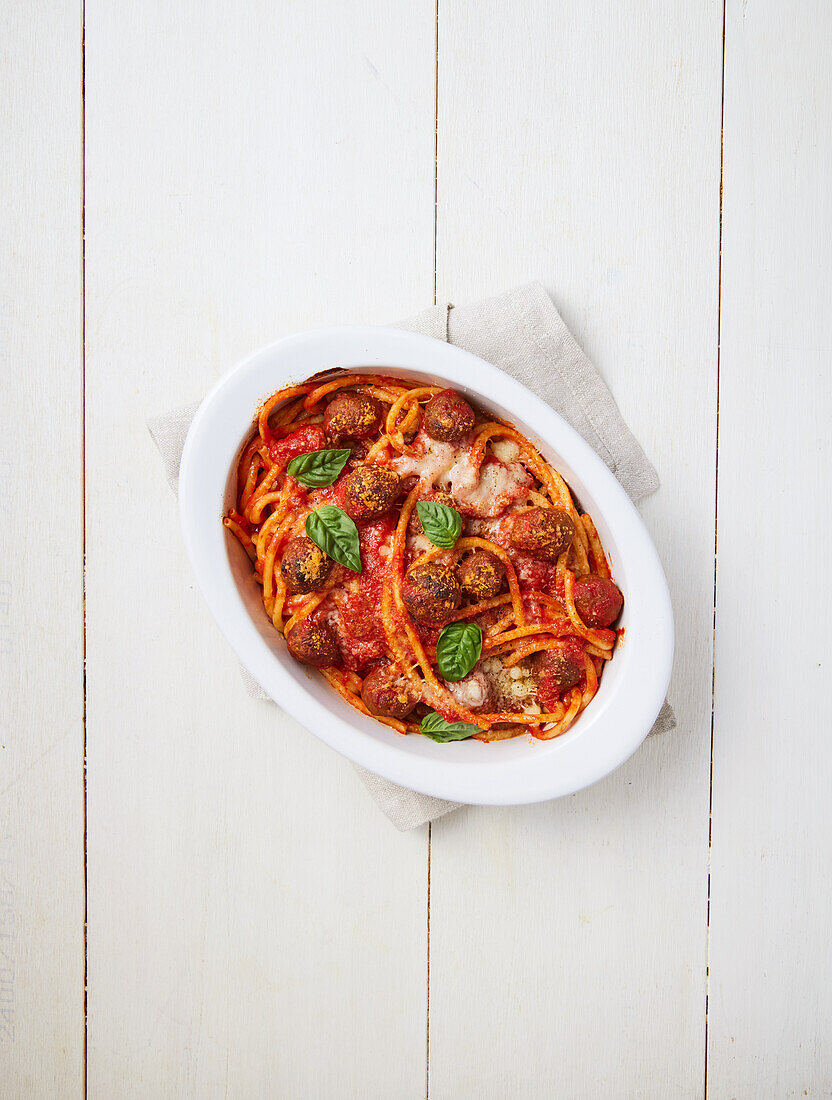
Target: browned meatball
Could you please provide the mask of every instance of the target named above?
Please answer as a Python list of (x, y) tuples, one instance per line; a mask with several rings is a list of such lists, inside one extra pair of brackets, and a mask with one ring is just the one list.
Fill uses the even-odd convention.
[(356, 441), (350, 443), (350, 448), (351, 452), (349, 461), (351, 465), (362, 462), (366, 456), (370, 448), (370, 444), (364, 441)]
[(373, 465), (367, 465), (358, 467), (347, 475), (344, 481), (344, 492), (345, 510), (354, 520), (368, 520), (382, 515), (392, 507), (399, 492), (401, 480), (396, 472), (387, 468)]
[(460, 597), (459, 583), (452, 567), (440, 562), (429, 562), (411, 568), (406, 575), (402, 591), (403, 600), (413, 618), (422, 623), (436, 625), (443, 623), (458, 605)]
[(301, 663), (320, 668), (332, 666), (338, 659), (337, 637), (334, 631), (326, 622), (307, 619), (302, 620), (289, 630), (285, 638), (290, 654)]
[(591, 628), (609, 627), (617, 618), (621, 611), (624, 602), (622, 593), (613, 581), (596, 574), (588, 574), (577, 578), (574, 583), (573, 593), (575, 606), (582, 621)]
[(539, 677), (537, 694), (538, 702), (544, 712), (555, 712), (563, 693), (578, 685), (585, 675), (585, 653), (583, 644), (578, 638), (567, 638), (561, 640), (556, 648), (538, 653), (533, 660), (533, 670)]
[(472, 554), (462, 560), (458, 568), (458, 572), (462, 595), (477, 601), (489, 599), (499, 593), (505, 577), (505, 569), (499, 558), (485, 550), (475, 550)]
[(572, 543), (575, 532), (574, 524), (568, 513), (559, 508), (532, 507), (518, 513), (513, 521), (510, 533), (510, 542), (513, 547), (534, 558), (554, 562)]
[(443, 442), (456, 442), (463, 438), (474, 427), (475, 417), (473, 409), (457, 392), (451, 389), (447, 389), (435, 395), (427, 404), (424, 410), (422, 423), (427, 434), (433, 439)]
[(362, 699), (370, 712), (375, 715), (403, 719), (409, 715), (419, 701), (419, 692), (395, 667), (388, 664), (380, 664), (370, 671), (364, 678), (361, 690)]
[(330, 575), (334, 562), (310, 539), (303, 534), (290, 540), (286, 545), (281, 564), (281, 576), (289, 592), (300, 594), (318, 591), (324, 587)]
[(339, 443), (345, 440), (356, 440), (365, 439), (377, 433), (381, 425), (382, 413), (380, 404), (371, 396), (341, 392), (326, 406), (323, 424), (325, 433), (333, 443)]
[(567, 639), (550, 649), (541, 651), (535, 655), (533, 662), (534, 671), (542, 677), (548, 679), (553, 687), (559, 692), (567, 690), (580, 682), (585, 672), (584, 652), (583, 645), (575, 639)]

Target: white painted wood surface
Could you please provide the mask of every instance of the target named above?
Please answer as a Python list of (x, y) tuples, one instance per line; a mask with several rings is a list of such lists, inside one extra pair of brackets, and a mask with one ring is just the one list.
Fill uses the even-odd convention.
[(830, 278), (832, 131), (832, 81), (828, 61), (832, 32), (830, 7), (820, 2), (803, 4), (799, 14), (776, 4), (731, 3), (726, 28), (725, 140), (717, 603), (709, 1032), (709, 1080), (713, 1096), (821, 1097), (832, 1094), (832, 967), (830, 859), (832, 852), (832, 627), (832, 592), (827, 575), (832, 417)]
[[(0, 389), (0, 699), (0, 940), (13, 921), (15, 1043), (0, 1041), (0, 1096), (78, 1097), (84, 1090), (83, 620), (81, 558), (81, 179), (86, 181), (86, 680), (88, 903), (87, 1093), (93, 1097), (526, 1098), (823, 1096), (832, 1091), (830, 971), (828, 589), (823, 570), (825, 475), (830, 464), (828, 350), (832, 13), (817, 0), (788, 13), (771, 0), (728, 0), (724, 62), (724, 211), (719, 227), (724, 7), (704, 0), (680, 13), (644, 3), (439, 2), (398, 5), (161, 3), (87, 0), (85, 176), (81, 161), (81, 13), (73, 3), (3, 8)], [(612, 388), (664, 483), (643, 509), (666, 565), (677, 615), (678, 654), (671, 694), (680, 725), (594, 789), (558, 803), (515, 810), (464, 810), (425, 830), (401, 836), (385, 822), (348, 765), (275, 709), (246, 699), (232, 658), (195, 592), (146, 418), (197, 397), (238, 357), (278, 334), (315, 324), (396, 319), (432, 301), (435, 264), (438, 296), (465, 300), (539, 277)], [(719, 518), (713, 760), (711, 756), (715, 502), (718, 452)], [(795, 517), (812, 540), (812, 561), (798, 564)], [(34, 479), (42, 487), (36, 512), (19, 488)], [(720, 242), (722, 348), (717, 439)]]
[(83, 642), (81, 439), (81, 14), (77, 2), (38, 2), (0, 7), (0, 394), (0, 850), (0, 1097), (78, 1096), (83, 1086), (84, 1009)]
[(432, 841), (430, 1095), (440, 1100), (473, 1095), (539, 1097), (697, 1097), (703, 1094), (710, 718), (720, 159), (721, 9), (703, 4), (677, 24), (657, 7), (651, 16), (640, 1), (605, 6), (604, 16), (580, 17), (577, 7), (526, 0), (507, 21), (503, 7), (442, 0), (440, 25), (438, 282), (440, 296), (476, 297), (532, 277), (542, 278), (574, 332), (617, 395), (624, 413), (659, 471), (664, 487), (644, 511), (666, 566), (678, 623), (678, 656), (670, 696), (678, 712), (679, 730), (648, 743), (624, 768), (590, 790), (558, 802), (506, 811), (471, 810), (435, 825)]
[(360, 5), (255, 5), (244, 18), (232, 5), (94, 2), (86, 8), (88, 819), (89, 903), (89, 1090), (92, 1097), (421, 1097), (425, 1083), (427, 838), (424, 830), (403, 837), (388, 825), (350, 766), (272, 706), (247, 700), (235, 661), (207, 613), (184, 558), (175, 506), (144, 423), (149, 416), (198, 397), (242, 354), (282, 333), (318, 323), (394, 318), (433, 298), (434, 11), (423, 3), (394, 13), (382, 1)]

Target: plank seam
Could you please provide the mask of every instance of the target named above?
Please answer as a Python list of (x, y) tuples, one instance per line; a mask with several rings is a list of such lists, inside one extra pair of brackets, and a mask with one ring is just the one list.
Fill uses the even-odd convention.
[[(435, 0), (435, 46), (434, 69), (434, 166), (433, 209), (433, 304), (437, 305), (438, 214), (438, 116), (439, 94), (439, 0)], [(432, 825), (428, 822), (427, 851), (426, 929), (426, 1035), (425, 1058), (425, 1100), (429, 1100), (430, 1080), (430, 947), (431, 915), (430, 911), (431, 887)]]
[(425, 1085), (425, 1100), (429, 1100), (430, 1015), (430, 905), (431, 883), (431, 838), (432, 826), (429, 821), (428, 826), (427, 892), (427, 923), (426, 946), (427, 977), (426, 988), (426, 1062)]
[(716, 415), (715, 448), (713, 617), (712, 632), (712, 698), (710, 732), (707, 902), (706, 915), (705, 1033), (704, 1038), (704, 1068), (703, 1089), (705, 1100), (708, 1100), (709, 1028), (710, 964), (711, 940), (711, 876), (713, 813), (714, 733), (715, 717), (716, 628), (717, 604), (719, 481), (718, 461), (719, 455), (719, 412), (721, 356), (723, 237), (724, 138), (727, 0), (723, 0), (720, 143), (718, 283), (717, 324)]
[(434, 180), (433, 215), (433, 305), (437, 305), (437, 270), (438, 248), (438, 113), (439, 91), (439, 0), (435, 2), (435, 37), (434, 96)]
[(81, 295), (80, 307), (81, 349), (81, 397), (80, 410), (81, 432), (81, 547), (82, 581), (82, 680), (83, 774), (83, 862), (84, 884), (84, 916), (83, 939), (84, 961), (82, 1075), (83, 1096), (88, 1097), (88, 842), (87, 807), (87, 631), (86, 608), (86, 506), (85, 413), (86, 393), (85, 286), (86, 266), (85, 241), (85, 0), (81, 0), (80, 8), (81, 24), (81, 113), (80, 184), (81, 206), (81, 271), (80, 275)]

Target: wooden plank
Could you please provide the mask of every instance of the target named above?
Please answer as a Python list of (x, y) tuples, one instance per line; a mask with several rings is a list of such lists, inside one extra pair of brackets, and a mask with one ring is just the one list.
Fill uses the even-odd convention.
[(148, 416), (197, 397), (238, 357), (279, 335), (313, 324), (361, 320), (380, 322), (415, 312), (433, 297), (434, 14), (432, 1), (393, 9), (379, 0), (357, 4), (258, 5), (244, 17), (232, 5), (158, 2), (87, 3), (87, 357), (89, 873), (89, 1079), (91, 1096), (419, 1097), (425, 1082), (427, 831), (401, 836), (381, 815), (349, 765), (271, 706), (246, 699), (232, 654), (209, 618), (183, 555), (175, 507), (144, 424)]
[(667, 569), (677, 618), (677, 660), (671, 695), (680, 723), (675, 733), (648, 742), (618, 773), (584, 793), (550, 804), (514, 810), (465, 810), (433, 827), (431, 897), (430, 1096), (534, 1097), (699, 1097), (703, 1087), (711, 687), (722, 9), (717, 3), (694, 6), (681, 21), (636, 2), (563, 6), (528, 0), (512, 8), (442, 0), (439, 37), (438, 294), (466, 300), (538, 277), (547, 285), (575, 334), (613, 388), (624, 414), (659, 469), (664, 489), (643, 508)]
[(832, 830), (832, 768), (830, 678), (832, 600), (822, 553), (830, 535), (827, 504), (832, 396), (828, 365), (832, 325), (829, 312), (832, 138), (832, 80), (828, 63), (832, 10), (819, 1), (789, 11), (773, 3), (729, 2), (726, 33), (725, 124), (718, 561), (709, 1025), (709, 1091), (712, 1096), (828, 1096), (832, 1088), (832, 948), (828, 930), (832, 891), (828, 871)]
[(0, 162), (0, 459), (0, 850), (0, 1092), (4, 1096), (78, 1097), (83, 1089), (84, 1019), (83, 673), (81, 445), (81, 16), (78, 2), (5, 5), (0, 15), (3, 60), (0, 72), (2, 158)]

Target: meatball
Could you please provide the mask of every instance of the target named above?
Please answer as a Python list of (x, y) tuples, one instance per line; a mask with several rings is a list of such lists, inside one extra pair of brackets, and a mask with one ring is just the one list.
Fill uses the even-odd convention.
[(473, 409), (455, 390), (447, 389), (435, 395), (427, 404), (424, 410), (422, 423), (427, 434), (435, 440), (443, 442), (456, 442), (463, 438), (474, 426), (475, 416)]
[(344, 478), (344, 492), (345, 510), (354, 520), (369, 520), (380, 516), (390, 509), (395, 501), (399, 492), (401, 480), (396, 472), (387, 468), (373, 465), (358, 466)]
[(334, 630), (325, 621), (314, 621), (308, 618), (302, 620), (289, 630), (285, 638), (290, 654), (301, 663), (319, 668), (332, 666), (338, 659), (337, 639)]
[(459, 583), (452, 566), (435, 561), (412, 567), (406, 575), (401, 597), (413, 618), (422, 623), (436, 625), (442, 624), (458, 605), (460, 597)]
[(585, 672), (584, 649), (582, 644), (575, 639), (566, 639), (553, 648), (536, 653), (533, 662), (534, 671), (541, 677), (541, 684), (545, 679), (559, 693), (568, 690), (580, 682)]
[(583, 678), (585, 673), (584, 651), (582, 643), (576, 638), (563, 639), (557, 648), (538, 653), (533, 660), (533, 671), (538, 676), (537, 701), (544, 712), (555, 712), (564, 693), (577, 686)]
[(621, 611), (624, 602), (622, 593), (613, 581), (596, 574), (588, 574), (575, 579), (573, 591), (575, 606), (582, 621), (591, 628), (609, 627), (617, 618)]
[(351, 452), (349, 461), (351, 465), (355, 463), (361, 463), (364, 459), (369, 451), (370, 445), (363, 441), (351, 442), (350, 448)]
[(505, 577), (505, 570), (502, 562), (493, 554), (485, 550), (475, 550), (472, 554), (462, 560), (458, 568), (458, 573), (462, 595), (477, 601), (489, 599), (499, 593)]
[(377, 433), (381, 425), (382, 413), (380, 404), (371, 396), (341, 392), (326, 406), (323, 424), (325, 433), (333, 443), (339, 443), (345, 440), (359, 440), (368, 438)]
[(333, 560), (310, 539), (304, 534), (291, 539), (286, 545), (281, 564), (281, 575), (289, 593), (303, 594), (321, 590), (328, 580), (334, 564)]
[(510, 542), (513, 547), (536, 559), (554, 562), (572, 543), (575, 532), (574, 524), (568, 513), (559, 508), (533, 507), (517, 513), (510, 530)]
[(390, 664), (379, 664), (364, 677), (361, 692), (362, 699), (370, 712), (374, 715), (402, 719), (409, 715), (419, 701), (420, 695), (416, 687)]

